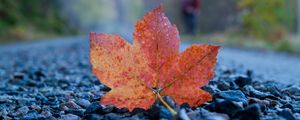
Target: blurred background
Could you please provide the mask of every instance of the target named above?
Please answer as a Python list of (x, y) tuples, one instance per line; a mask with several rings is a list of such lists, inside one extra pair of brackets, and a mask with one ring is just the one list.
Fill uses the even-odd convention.
[(86, 35), (91, 31), (120, 34), (125, 37), (131, 40), (135, 22), (143, 16), (148, 11), (163, 3), (167, 15), (172, 23), (176, 24), (181, 34), (182, 40), (192, 40), (196, 41), (218, 43), (234, 47), (241, 47), (282, 51), (296, 54), (300, 54), (300, 39), (299, 35), (300, 31), (300, 0), (225, 0), (132, 0), (74, 0), (70, 1), (54, 0), (0, 0), (0, 44), (15, 43), (26, 41), (35, 41), (68, 36), (77, 36)]
[[(116, 107), (103, 105), (98, 103), (105, 93), (112, 90), (101, 83), (101, 78), (97, 78), (93, 73), (90, 59), (89, 32), (119, 34), (127, 40), (131, 42), (135, 23), (151, 10), (162, 4), (169, 20), (178, 27), (181, 39), (180, 52), (195, 43), (208, 43), (221, 45), (218, 55), (215, 71), (215, 76), (208, 85), (201, 88), (213, 94), (213, 101), (191, 109), (187, 103), (182, 106), (178, 118), (183, 116), (186, 120), (190, 115), (200, 117), (199, 119), (238, 119), (242, 119), (246, 116), (255, 119), (285, 119), (300, 119), (300, 6), (300, 0), (0, 0), (0, 120), (27, 120), (52, 119), (56, 120), (83, 119), (128, 119), (147, 119), (151, 116), (169, 116), (168, 110), (154, 104), (151, 110), (134, 109), (130, 114), (126, 109), (117, 109)], [(138, 78), (138, 71), (131, 74), (130, 69), (122, 72), (127, 79), (133, 77)], [(174, 107), (179, 108), (169, 96), (166, 100)], [(231, 106), (226, 109), (218, 109), (224, 106)], [(139, 71), (143, 77), (145, 71)], [(204, 64), (200, 60), (197, 64)], [(213, 115), (217, 118), (209, 118)], [(161, 119), (173, 119), (169, 117)]]

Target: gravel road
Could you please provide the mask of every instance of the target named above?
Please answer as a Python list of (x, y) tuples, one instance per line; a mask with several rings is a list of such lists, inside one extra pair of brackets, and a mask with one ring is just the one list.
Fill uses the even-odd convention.
[[(98, 102), (104, 94), (110, 90), (110, 89), (100, 83), (96, 77), (92, 74), (89, 62), (89, 57), (88, 53), (89, 49), (88, 40), (86, 37), (73, 37), (71, 38), (62, 38), (50, 41), (30, 42), (26, 43), (5, 45), (0, 46), (0, 119), (8, 120), (13, 119), (40, 120), (38, 119), (57, 120), (73, 120), (88, 119), (92, 120), (103, 119), (113, 120), (124, 119), (130, 120), (141, 119), (170, 119), (178, 118), (184, 120), (195, 119), (220, 120), (235, 119), (250, 120), (260, 119), (265, 120), (282, 119), (293, 120), (300, 119), (300, 89), (299, 84), (300, 58), (284, 54), (227, 48), (221, 48), (214, 78), (208, 85), (201, 88), (207, 91), (213, 96), (213, 100), (206, 103), (195, 108), (192, 108), (185, 104), (181, 105), (177, 105), (170, 97), (163, 97), (179, 114), (174, 117), (161, 103), (157, 102), (152, 106), (150, 110), (136, 109), (131, 113), (125, 108), (120, 109), (113, 106), (102, 105)], [(181, 51), (191, 44), (184, 41), (182, 44)]]
[[(264, 80), (273, 80), (287, 85), (290, 84), (295, 84), (300, 85), (300, 56), (297, 57), (283, 53), (277, 53), (268, 51), (264, 51), (250, 50), (245, 49), (229, 48), (224, 47), (218, 52), (220, 52), (218, 58), (218, 63), (223, 66), (229, 67), (235, 69), (235, 68), (239, 70), (253, 70), (256, 75), (260, 77)], [(181, 48), (182, 51), (192, 43), (183, 42)]]
[[(279, 53), (267, 51), (260, 51), (243, 49), (229, 48), (224, 47), (220, 49), (218, 59), (218, 63), (222, 66), (233, 68), (237, 68), (240, 70), (253, 70), (255, 74), (265, 80), (273, 80), (287, 85), (291, 84), (295, 84), (300, 85), (300, 56), (295, 56), (283, 53)], [(0, 51), (16, 51), (29, 49), (36, 50), (45, 46), (67, 46), (71, 43), (82, 43), (82, 47), (88, 47), (88, 38), (82, 37), (74, 37), (70, 38), (64, 38), (48, 41), (44, 41), (36, 43), (24, 43), (16, 45), (13, 44), (9, 45), (0, 46)], [(187, 42), (182, 42), (181, 44), (180, 51), (182, 51), (193, 43)], [(6, 54), (1, 54), (2, 57)]]

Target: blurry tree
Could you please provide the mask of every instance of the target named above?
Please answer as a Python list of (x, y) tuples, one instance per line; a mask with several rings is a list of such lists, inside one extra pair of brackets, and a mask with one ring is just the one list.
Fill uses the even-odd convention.
[(242, 27), (244, 34), (246, 34), (254, 37), (276, 41), (282, 39), (287, 35), (287, 31), (290, 30), (295, 29), (295, 6), (296, 0), (284, 1), (286, 0), (241, 0), (239, 3), (239, 7), (243, 9), (242, 16)]
[(95, 30), (100, 28), (104, 30), (112, 28), (107, 26), (110, 25), (108, 24), (114, 23), (117, 16), (115, 7), (113, 6), (115, 5), (113, 0), (108, 0), (110, 1), (104, 0), (72, 0), (72, 2), (68, 1), (62, 1), (63, 8), (63, 15), (67, 16), (69, 22), (75, 26), (77, 26), (83, 31), (95, 31)]
[(116, 33), (121, 34), (124, 38), (124, 34), (126, 37), (132, 35), (131, 31), (133, 30), (134, 24), (137, 19), (143, 15), (143, 1), (139, 0), (72, 0), (72, 2), (68, 1), (62, 1), (62, 5), (64, 6), (62, 11), (63, 15), (67, 16), (69, 22), (74, 26), (78, 26), (82, 33), (87, 33), (91, 31), (107, 33)]
[(59, 13), (60, 5), (58, 4), (58, 0), (24, 0), (26, 1), (20, 0), (0, 0), (0, 38), (3, 42), (3, 39), (30, 39), (34, 38), (38, 35), (43, 34), (63, 34), (75, 32), (71, 27), (67, 25), (66, 19), (62, 17)]

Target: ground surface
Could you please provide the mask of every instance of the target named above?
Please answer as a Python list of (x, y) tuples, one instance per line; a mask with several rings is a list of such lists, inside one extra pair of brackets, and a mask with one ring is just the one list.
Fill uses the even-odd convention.
[[(219, 59), (218, 59), (220, 64), (232, 68), (236, 68), (244, 70), (248, 69), (250, 70), (254, 70), (256, 74), (260, 76), (265, 80), (273, 80), (287, 85), (290, 84), (295, 84), (300, 85), (300, 56), (294, 56), (282, 53), (276, 53), (268, 51), (259, 51), (242, 49), (226, 48), (226, 47), (221, 49), (219, 55)], [(188, 43), (184, 42), (183, 41), (181, 50), (182, 50), (189, 46), (192, 43)]]
[[(112, 106), (108, 106), (102, 105), (97, 102), (109, 89), (100, 83), (94, 76), (90, 70), (88, 51), (88, 39), (83, 37), (77, 38), (64, 38), (57, 40), (47, 41), (36, 43), (24, 43), (16, 45), (10, 45), (0, 46), (0, 119), (49, 119), (53, 120), (58, 119), (156, 119), (160, 118), (171, 119), (177, 118), (184, 119), (217, 119), (221, 120), (234, 119), (300, 119), (300, 90), (299, 86), (300, 80), (300, 58), (282, 54), (234, 49), (224, 48), (220, 50), (220, 54), (216, 70), (216, 76), (208, 85), (202, 88), (212, 94), (214, 100), (204, 104), (196, 108), (191, 108), (187, 105), (176, 105), (169, 96), (164, 98), (180, 113), (176, 116), (172, 116), (168, 110), (158, 103), (154, 104), (152, 108), (147, 111), (140, 109), (135, 109), (132, 113), (125, 109), (118, 109)], [(181, 51), (186, 47), (191, 43), (182, 43)]]

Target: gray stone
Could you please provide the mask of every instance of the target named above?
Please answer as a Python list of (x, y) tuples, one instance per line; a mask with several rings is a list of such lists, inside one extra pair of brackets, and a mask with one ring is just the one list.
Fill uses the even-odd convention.
[(71, 114), (66, 114), (68, 115), (63, 115), (58, 119), (61, 120), (81, 120), (81, 118), (79, 116)]
[(43, 115), (36, 113), (38, 112), (32, 112), (34, 113), (29, 113), (23, 116), (25, 117), (21, 118), (24, 120), (38, 120), (47, 118)]
[(251, 86), (249, 85), (247, 85), (243, 87), (242, 90), (244, 93), (251, 97), (254, 97), (262, 99), (268, 98), (273, 99), (278, 99), (278, 98), (271, 94), (259, 91), (255, 89)]
[(215, 98), (220, 98), (231, 101), (244, 102), (248, 101), (247, 100), (246, 96), (239, 90), (230, 90), (226, 91), (222, 91), (217, 93), (212, 96)]
[(231, 89), (230, 88), (230, 83), (224, 81), (220, 81), (218, 84), (218, 89), (222, 90), (223, 91)]
[(84, 108), (86, 108), (91, 104), (88, 100), (84, 99), (80, 99), (75, 102), (80, 106)]
[(178, 114), (179, 119), (182, 120), (191, 120), (187, 114), (185, 109), (181, 109)]
[(15, 114), (17, 116), (22, 116), (28, 113), (29, 109), (27, 106), (22, 106), (24, 107), (19, 108)]
[(105, 115), (104, 118), (104, 119), (113, 120), (119, 120), (123, 118), (119, 115), (114, 113), (109, 113)]
[(300, 87), (296, 86), (293, 86), (286, 88), (282, 90), (285, 94), (286, 93), (291, 94), (296, 96), (300, 96)]
[(250, 77), (244, 76), (237, 76), (239, 77), (235, 78), (234, 82), (237, 83), (235, 84), (242, 88), (243, 87), (246, 85), (250, 85), (252, 83), (252, 79)]
[(248, 106), (243, 110), (237, 113), (239, 115), (237, 115), (239, 119), (244, 120), (259, 120), (260, 118), (260, 114), (261, 112), (260, 105), (256, 103), (254, 104), (252, 104)]
[(296, 120), (295, 116), (293, 114), (290, 109), (286, 108), (287, 109), (284, 109), (278, 112), (278, 115), (282, 117), (287, 119), (288, 120)]
[(62, 106), (65, 106), (71, 109), (81, 109), (81, 107), (74, 102), (72, 101), (68, 101), (70, 102), (63, 103)]

